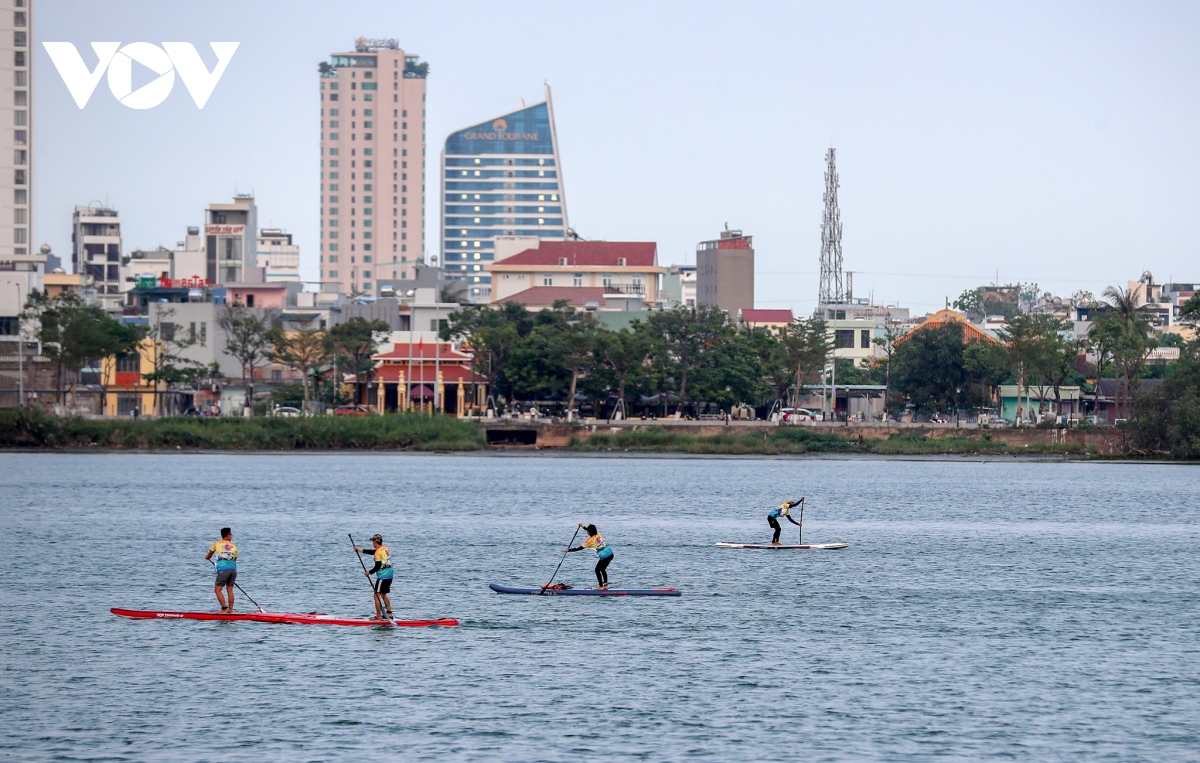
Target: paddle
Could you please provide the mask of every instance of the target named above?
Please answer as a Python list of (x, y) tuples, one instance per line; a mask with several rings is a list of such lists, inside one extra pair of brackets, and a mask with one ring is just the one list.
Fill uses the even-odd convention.
[(801, 514), (800, 518), (799, 535), (799, 545), (803, 545), (803, 525), (804, 497), (802, 497), (800, 501)]
[[(367, 576), (368, 581), (372, 588), (378, 609), (382, 618), (384, 611), (383, 603), (379, 599), (377, 591), (378, 581), (370, 581), (369, 573), (358, 551), (358, 547), (353, 540), (352, 534), (348, 533), (348, 537), (350, 538), (354, 552), (361, 565), (364, 572)], [(395, 624), (394, 618), (388, 618), (389, 621)]]
[[(556, 569), (549, 582), (541, 588), (539, 595), (543, 595), (552, 583), (554, 578), (561, 567), (561, 565), (565, 559), (567, 551), (565, 551)], [(568, 545), (568, 549), (571, 547), (580, 528), (577, 527)]]
[[(235, 582), (234, 585), (240, 592), (256, 606), (259, 612), (264, 612), (263, 608), (254, 600), (242, 589), (240, 585)], [(207, 560), (215, 567), (215, 562), (211, 559)]]

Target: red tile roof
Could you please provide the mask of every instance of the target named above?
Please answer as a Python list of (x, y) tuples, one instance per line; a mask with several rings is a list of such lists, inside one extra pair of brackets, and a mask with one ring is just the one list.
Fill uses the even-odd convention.
[[(469, 361), (471, 356), (453, 349), (449, 342), (426, 342), (414, 341), (411, 346), (412, 356), (414, 360), (426, 359), (431, 361), (438, 357), (443, 362), (454, 362)], [(387, 352), (374, 355), (372, 359), (388, 362), (408, 362), (410, 345), (406, 342), (400, 342)]]
[(794, 321), (794, 315), (790, 309), (742, 309), (741, 314), (742, 320), (748, 323), (790, 323)]
[(625, 258), (626, 266), (649, 267), (656, 265), (656, 242), (558, 241), (541, 241), (536, 249), (529, 249), (493, 264), (491, 268), (509, 266), (558, 266), (562, 258), (566, 258), (566, 265), (572, 267), (619, 267), (618, 258)]
[(533, 308), (551, 307), (556, 300), (569, 300), (571, 305), (575, 307), (584, 307), (587, 302), (597, 302), (601, 307), (605, 305), (604, 295), (609, 291), (602, 287), (539, 286), (530, 288), (497, 301), (497, 303), (519, 303)]

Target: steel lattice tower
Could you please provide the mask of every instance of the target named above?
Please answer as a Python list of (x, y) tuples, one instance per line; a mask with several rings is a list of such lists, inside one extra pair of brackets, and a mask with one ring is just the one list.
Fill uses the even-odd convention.
[(835, 158), (836, 150), (831, 147), (826, 154), (827, 168), (825, 174), (824, 210), (821, 227), (820, 283), (819, 304), (835, 304), (845, 302), (846, 296), (843, 279), (842, 230), (837, 195), (839, 184)]

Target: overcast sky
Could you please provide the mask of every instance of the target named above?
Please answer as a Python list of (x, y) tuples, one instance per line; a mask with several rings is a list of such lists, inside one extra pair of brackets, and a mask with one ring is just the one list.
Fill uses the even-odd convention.
[[(755, 237), (758, 306), (811, 311), (816, 302), (825, 150), (837, 147), (846, 270), (854, 271), (855, 294), (925, 312), (981, 282), (1033, 281), (1060, 295), (1135, 279), (1146, 269), (1163, 280), (1200, 281), (1200, 3), (680, 3), (224, 2), (116, 2), (33, 0), (35, 42), (35, 240), (68, 255), (72, 205), (105, 200), (122, 214), (126, 251), (178, 242), (210, 201), (226, 201), (236, 191), (256, 193), (260, 225), (282, 226), (297, 235), (308, 280), (317, 275), (319, 125), (316, 64), (362, 37), (396, 37), (405, 51), (428, 60), (428, 253), (438, 253), (438, 156), (447, 133), (540, 99), (544, 80), (553, 89), (570, 223), (586, 239), (657, 241), (661, 264), (694, 263), (696, 242), (715, 237), (725, 223)], [(205, 108), (198, 110), (180, 81), (163, 105), (139, 112), (116, 102), (103, 79), (85, 110), (78, 109), (39, 42), (72, 41), (92, 66), (91, 41), (193, 41), (211, 68), (210, 41), (238, 41), (241, 45)]]

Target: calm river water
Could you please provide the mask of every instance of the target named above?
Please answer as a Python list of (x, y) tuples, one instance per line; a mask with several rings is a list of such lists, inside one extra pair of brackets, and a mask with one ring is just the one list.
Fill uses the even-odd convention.
[[(0, 516), (6, 537), (0, 627), (0, 758), (19, 760), (626, 760), (1200, 760), (1200, 468), (1191, 466), (1022, 462), (337, 454), (0, 454)], [(227, 523), (241, 549), (239, 583), (267, 609), (363, 616), (371, 611), (370, 592), (346, 538), (382, 533), (396, 555), (397, 615), (458, 617), (461, 628), (399, 630), (182, 621), (126, 621), (108, 608), (215, 610), (206, 548)], [(610, 569), (613, 587), (679, 586), (679, 599), (617, 599), (499, 596), (488, 582), (534, 586), (549, 578), (577, 521), (595, 521), (617, 555)], [(805, 540), (850, 542), (843, 552), (716, 550), (716, 541), (767, 540), (769, 507), (806, 494)], [(558, 579), (593, 586), (594, 553), (570, 554)]]

